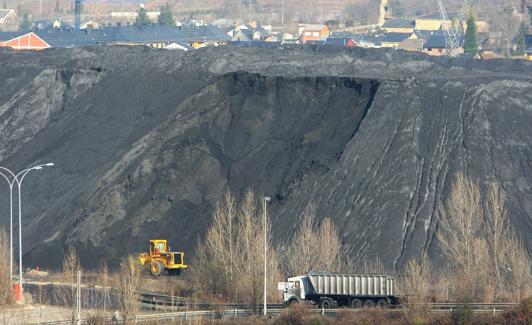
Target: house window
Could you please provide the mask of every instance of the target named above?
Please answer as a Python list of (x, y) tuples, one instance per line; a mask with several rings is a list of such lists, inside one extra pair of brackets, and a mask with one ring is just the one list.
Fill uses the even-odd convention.
[(313, 32), (313, 36), (315, 37), (319, 37), (320, 35), (320, 33), (318, 32)]
[(312, 34), (312, 32), (305, 32), (305, 36), (311, 36)]

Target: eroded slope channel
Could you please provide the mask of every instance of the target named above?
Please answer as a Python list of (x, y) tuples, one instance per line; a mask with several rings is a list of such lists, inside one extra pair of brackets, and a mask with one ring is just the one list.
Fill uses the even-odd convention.
[[(76, 204), (68, 204), (45, 211), (46, 217), (40, 218), (33, 229), (34, 242), (41, 243), (28, 249), (31, 262), (43, 265), (47, 263), (50, 250), (60, 249), (64, 243), (76, 245), (82, 256), (89, 257), (91, 265), (107, 254), (117, 256), (140, 249), (148, 238), (155, 236), (179, 239), (180, 247), (190, 251), (210, 221), (212, 207), (228, 188), (239, 195), (248, 188), (275, 196), (278, 202), (282, 202), (285, 195), (290, 195), (291, 187), (306, 177), (325, 175), (342, 155), (346, 143), (352, 139), (371, 106), (379, 85), (378, 81), (353, 78), (323, 77), (290, 78), (282, 77), (269, 77), (242, 72), (226, 74), (177, 105), (162, 123), (143, 135), (117, 158), (101, 167), (91, 186), (86, 186), (75, 199)], [(64, 157), (71, 149), (70, 145), (55, 149)], [(60, 222), (49, 223), (50, 218), (59, 218)], [(58, 233), (65, 235), (55, 238), (49, 236)], [(288, 216), (282, 223), (292, 223)]]

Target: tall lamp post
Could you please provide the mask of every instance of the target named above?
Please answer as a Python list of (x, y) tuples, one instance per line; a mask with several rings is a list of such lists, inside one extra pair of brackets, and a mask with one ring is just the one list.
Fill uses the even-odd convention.
[[(2, 174), (6, 179), (10, 185), (11, 211), (13, 206), (12, 197), (13, 199), (12, 193), (14, 184), (17, 183), (18, 195), (18, 213), (19, 235), (19, 278), (20, 292), (23, 292), (22, 251), (22, 246), (21, 217), (22, 211), (21, 204), (21, 188), (24, 178), (30, 171), (43, 169), (45, 167), (54, 166), (54, 163), (47, 163), (34, 166), (30, 168), (25, 169), (16, 174), (10, 170), (4, 167), (0, 167), (0, 169), (7, 172), (11, 175), (12, 179), (10, 182), (9, 178)], [(13, 236), (12, 221), (11, 224), (11, 265), (12, 268), (13, 253), (13, 249), (12, 240)], [(11, 214), (11, 220), (12, 218), (12, 212)]]
[(263, 295), (264, 303), (263, 310), (264, 316), (267, 316), (267, 203), (271, 201), (271, 197), (264, 197), (264, 220), (263, 224), (264, 230), (264, 297)]
[[(15, 181), (15, 175), (9, 170), (3, 167), (0, 167), (0, 174), (8, 183), (10, 190), (10, 286), (12, 289), (13, 285), (13, 188)], [(2, 172), (3, 171), (7, 172), (11, 175), (12, 179), (11, 179)]]

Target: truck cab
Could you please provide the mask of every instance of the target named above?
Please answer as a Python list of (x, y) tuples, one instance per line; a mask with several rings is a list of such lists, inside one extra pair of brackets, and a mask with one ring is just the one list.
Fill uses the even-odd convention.
[(283, 291), (283, 301), (285, 305), (291, 305), (297, 303), (306, 298), (306, 294), (309, 291), (308, 278), (307, 276), (298, 276), (292, 277), (287, 279), (287, 282), (278, 282), (278, 289)]
[(310, 272), (303, 275), (288, 278), (286, 282), (279, 282), (278, 287), (283, 293), (283, 300), (285, 305), (290, 305), (302, 301), (306, 301), (319, 306), (325, 309), (335, 307), (348, 307), (352, 308), (371, 307), (387, 308), (391, 305), (397, 305), (401, 299), (395, 293), (395, 280), (393, 276), (384, 274), (378, 274), (368, 273), (364, 274), (346, 273), (322, 272)]

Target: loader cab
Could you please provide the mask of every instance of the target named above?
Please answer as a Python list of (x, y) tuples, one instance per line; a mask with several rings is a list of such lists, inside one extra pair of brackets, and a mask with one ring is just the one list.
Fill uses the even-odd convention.
[(166, 246), (167, 248), (167, 244), (166, 240), (150, 240), (149, 243), (149, 254), (150, 256), (159, 255), (167, 251)]

